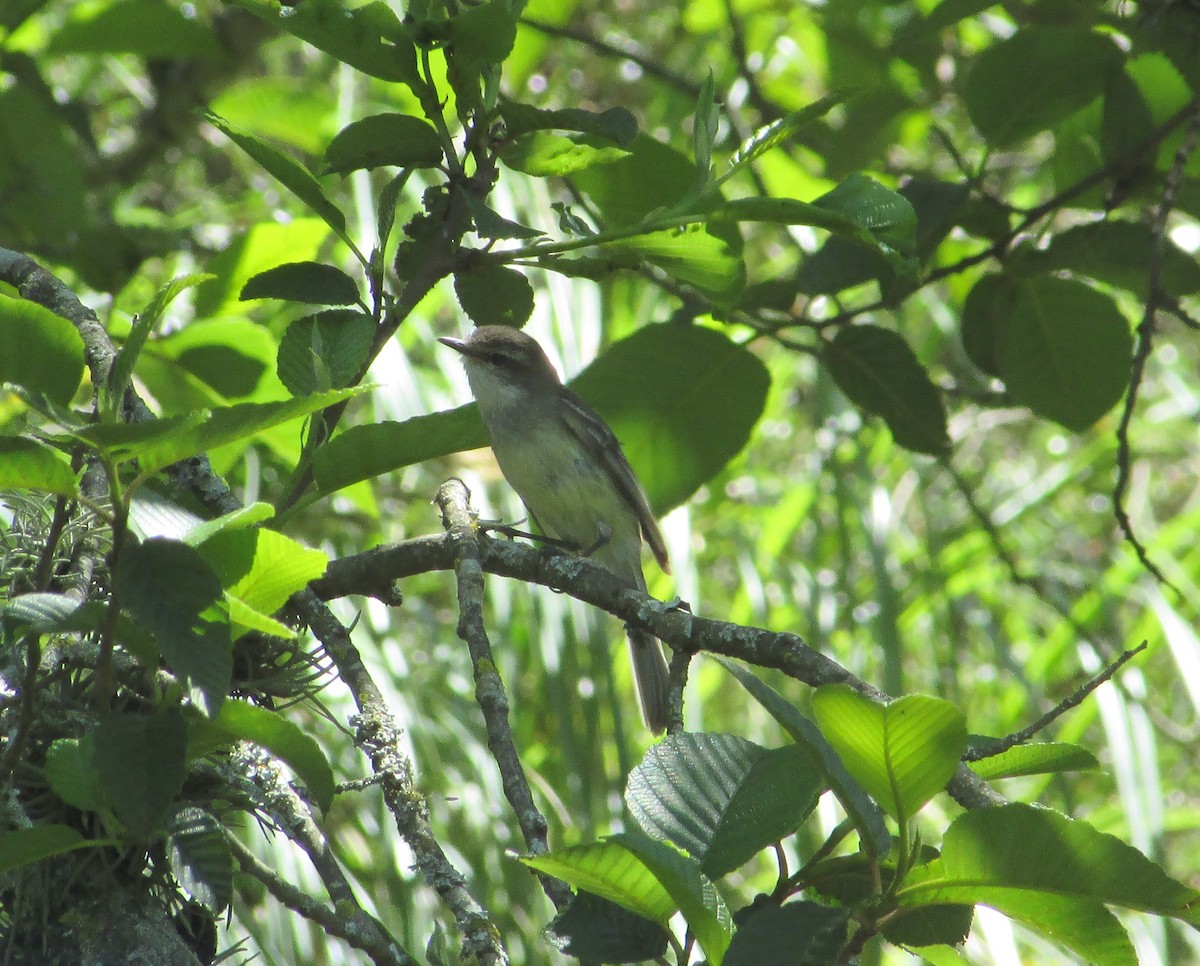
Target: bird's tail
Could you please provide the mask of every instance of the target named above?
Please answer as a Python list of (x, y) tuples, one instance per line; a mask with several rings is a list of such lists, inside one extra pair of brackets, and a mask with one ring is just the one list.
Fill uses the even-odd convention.
[(669, 681), (668, 670), (660, 643), (655, 637), (643, 631), (627, 627), (627, 633), (637, 689), (643, 717), (648, 728), (655, 734), (660, 734), (666, 729), (669, 709), (668, 696)]

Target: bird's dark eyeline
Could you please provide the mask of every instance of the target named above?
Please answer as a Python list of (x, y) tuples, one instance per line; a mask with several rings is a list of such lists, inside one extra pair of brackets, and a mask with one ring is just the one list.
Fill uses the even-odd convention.
[[(477, 327), (467, 339), (442, 338), (438, 340), (462, 354), (468, 378), (500, 468), (541, 530), (548, 536), (572, 546), (591, 557), (636, 589), (646, 591), (641, 562), (641, 543), (644, 538), (665, 572), (670, 570), (665, 544), (644, 492), (610, 427), (585, 403), (562, 384), (556, 371), (537, 342), (519, 330), (500, 325)], [(647, 633), (629, 628), (628, 637), (643, 715), (649, 728), (656, 733), (666, 729), (668, 674), (660, 643)]]

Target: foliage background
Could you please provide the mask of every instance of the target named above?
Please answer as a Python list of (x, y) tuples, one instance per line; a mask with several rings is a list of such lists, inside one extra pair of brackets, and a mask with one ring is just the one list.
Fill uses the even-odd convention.
[[(1079, 434), (1011, 406), (965, 356), (959, 327), (967, 292), (992, 260), (951, 272), (894, 306), (877, 305), (874, 283), (845, 288), (817, 275), (856, 267), (806, 260), (825, 237), (799, 228), (747, 236), (752, 285), (811, 273), (799, 325), (732, 328), (765, 362), (773, 379), (767, 408), (742, 453), (664, 523), (675, 575), (650, 577), (655, 596), (679, 595), (703, 615), (794, 632), (887, 692), (940, 694), (966, 709), (972, 732), (999, 736), (1024, 727), (1124, 648), (1149, 641), (1147, 653), (1054, 727), (1055, 737), (1095, 749), (1104, 771), (1012, 782), (1008, 795), (1060, 807), (1128, 840), (1193, 885), (1200, 847), (1200, 789), (1195, 770), (1200, 642), (1197, 636), (1199, 355), (1193, 326), (1165, 317), (1132, 423), (1127, 509), (1152, 558), (1179, 590), (1168, 589), (1141, 566), (1113, 522), (1118, 408)], [(170, 277), (200, 269), (219, 276), (174, 312), (138, 374), (164, 410), (285, 395), (273, 371), (275, 342), (299, 309), (236, 300), (243, 282), (267, 266), (318, 256), (349, 262), (331, 234), (195, 112), (202, 106), (311, 160), (348, 121), (385, 110), (417, 110), (406, 89), (369, 79), (221, 3), (30, 3), (1, 5), (0, 128), (0, 240), (44, 258), (99, 309), (115, 335)], [(1085, 100), (1056, 127), (995, 151), (978, 136), (963, 96), (975, 61), (1019, 28), (1096, 24), (1119, 35), (1160, 30), (1196, 44), (1198, 14), (1191, 4), (779, 2), (700, 0), (677, 4), (534, 1), (503, 70), (504, 90), (545, 107), (629, 108), (645, 131), (686, 150), (702, 76), (710, 67), (723, 109), (719, 147), (726, 155), (753, 128), (837, 89), (863, 92), (786, 148), (764, 156), (754, 174), (771, 194), (811, 200), (857, 169), (896, 186), (914, 174), (952, 179), (980, 171), (973, 233), (953, 230), (929, 261), (933, 271), (981, 252), (999, 203), (1032, 208), (1101, 166), (1097, 97)], [(466, 652), (454, 636), (454, 589), (447, 574), (408, 579), (402, 609), (355, 600), (339, 607), (401, 723), (437, 828), (521, 963), (558, 962), (538, 934), (553, 912), (529, 873), (504, 852), (523, 848), (485, 745)], [(614, 622), (566, 597), (491, 578), (489, 622), (514, 708), (514, 733), (559, 845), (619, 829), (623, 779), (648, 742), (629, 709), (630, 683)], [(850, 404), (816, 360), (818, 322), (843, 310), (902, 332), (947, 396), (953, 452), (945, 461), (897, 448), (887, 428)], [(464, 477), (484, 518), (524, 515), (483, 452), (407, 467), (295, 515), (290, 533), (337, 557), (439, 528), (430, 496), (447, 475)], [(638, 274), (580, 281), (532, 270), (537, 299), (529, 329), (571, 376), (615, 340), (696, 305)], [(425, 949), (439, 916), (374, 789), (338, 799), (328, 833), (366, 905), (411, 949)], [(459, 364), (433, 340), (465, 326), (448, 282), (429, 295), (372, 367), (373, 395), (352, 410), (352, 422), (400, 419), (451, 407), (469, 398)], [(350, 953), (239, 879), (244, 904), (222, 938), (273, 963), (350, 961)], [(784, 737), (717, 665), (699, 660), (688, 688), (688, 727), (733, 731), (771, 747)], [(1052, 235), (1114, 207), (1149, 218), (1183, 133), (1163, 142), (1150, 188), (1119, 171), (1036, 232)], [(211, 455), (243, 494), (274, 497), (299, 444), (294, 429)], [(966, 951), (971, 962), (1071, 961), (1003, 918), (982, 912)], [(349, 700), (336, 681), (320, 697), (328, 718), (303, 705), (289, 712), (318, 735), (342, 780), (364, 775), (364, 764), (344, 730)], [(1145, 55), (1141, 91), (1156, 123), (1194, 99), (1195, 80), (1161, 54)], [(504, 215), (547, 227), (560, 184), (504, 174), (491, 198)], [(1130, 925), (1142, 963), (1185, 963), (1200, 958), (1194, 932), (1131, 916)], [(370, 248), (380, 178), (360, 173), (325, 181), (352, 214), (351, 234)], [(1170, 237), (1193, 262), (1200, 243), (1196, 156), (1183, 168)], [(317, 888), (306, 859), (281, 839), (266, 844), (249, 829), (247, 837), (288, 880)], [(731, 886), (747, 901), (772, 882), (768, 863), (749, 865)], [(1113, 295), (1136, 326), (1145, 294), (1114, 287)], [(1083, 51), (1063, 50), (1063, 75), (1090, 70)], [(416, 211), (421, 190), (413, 179), (398, 222)], [(772, 682), (798, 703), (805, 689), (781, 678)]]

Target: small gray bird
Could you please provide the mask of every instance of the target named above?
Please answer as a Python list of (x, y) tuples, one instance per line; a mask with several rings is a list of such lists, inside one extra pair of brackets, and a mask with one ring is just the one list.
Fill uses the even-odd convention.
[[(665, 544), (646, 497), (611, 429), (586, 403), (564, 386), (538, 342), (519, 330), (503, 326), (481, 326), (465, 340), (442, 338), (438, 340), (462, 354), (469, 382), (501, 470), (543, 533), (584, 553), (636, 589), (647, 590), (641, 563), (641, 542), (644, 537), (664, 571), (670, 572)], [(652, 732), (661, 733), (667, 725), (668, 672), (659, 641), (641, 630), (626, 628), (644, 720)]]

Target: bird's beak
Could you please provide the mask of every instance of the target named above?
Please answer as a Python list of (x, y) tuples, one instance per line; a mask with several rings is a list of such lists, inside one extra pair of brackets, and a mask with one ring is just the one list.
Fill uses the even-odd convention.
[(444, 337), (439, 337), (438, 341), (464, 355), (469, 354), (465, 341), (456, 338)]

